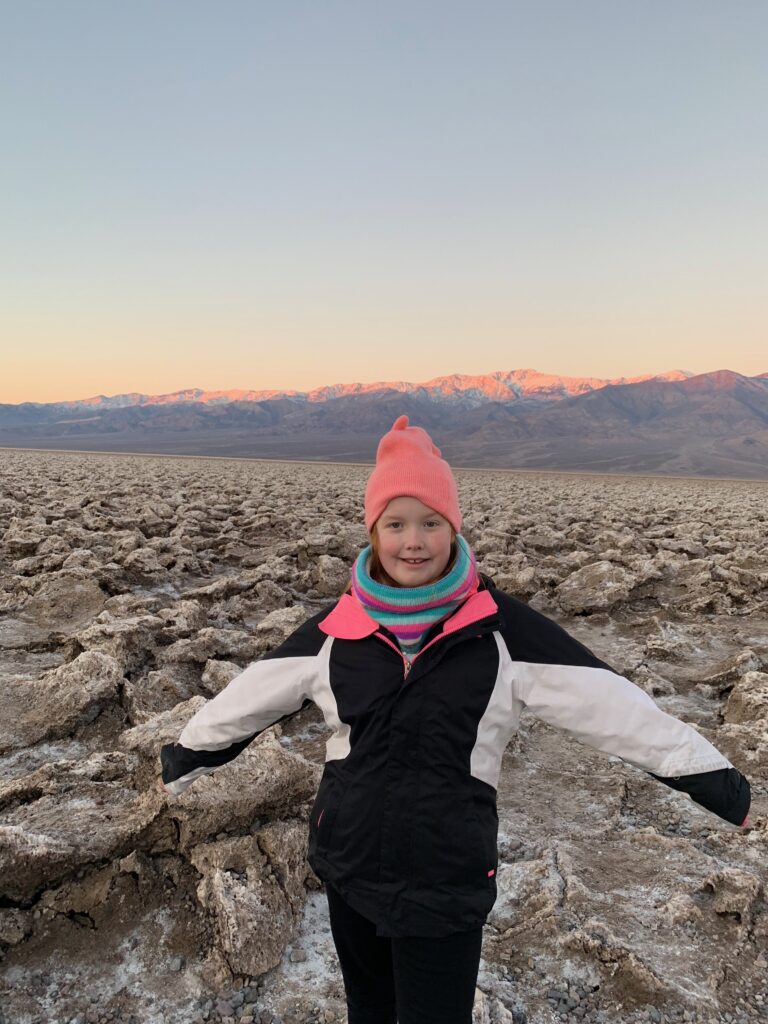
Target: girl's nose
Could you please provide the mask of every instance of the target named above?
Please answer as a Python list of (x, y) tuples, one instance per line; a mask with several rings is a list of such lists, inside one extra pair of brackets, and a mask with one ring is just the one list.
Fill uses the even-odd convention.
[(414, 529), (406, 531), (405, 542), (405, 546), (408, 548), (420, 548), (422, 545), (422, 541), (420, 531), (414, 528)]

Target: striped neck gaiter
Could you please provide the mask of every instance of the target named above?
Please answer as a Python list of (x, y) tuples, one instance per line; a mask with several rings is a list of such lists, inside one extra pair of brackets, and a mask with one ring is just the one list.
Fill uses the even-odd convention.
[(478, 586), (478, 576), (474, 553), (461, 534), (457, 534), (457, 556), (451, 569), (441, 578), (431, 583), (415, 587), (394, 587), (379, 583), (370, 577), (368, 570), (372, 549), (370, 544), (360, 552), (352, 568), (351, 581), (353, 594), (372, 617), (396, 636), (404, 655), (414, 655), (420, 650), (426, 633), (434, 623), (452, 613)]

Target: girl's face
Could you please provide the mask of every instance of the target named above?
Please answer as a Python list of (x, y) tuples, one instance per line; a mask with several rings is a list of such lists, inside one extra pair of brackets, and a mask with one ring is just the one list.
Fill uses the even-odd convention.
[(449, 562), (454, 534), (451, 524), (442, 516), (416, 498), (409, 496), (400, 496), (390, 501), (375, 524), (378, 554), (382, 568), (397, 583), (405, 587), (421, 586), (435, 581), (443, 574)]

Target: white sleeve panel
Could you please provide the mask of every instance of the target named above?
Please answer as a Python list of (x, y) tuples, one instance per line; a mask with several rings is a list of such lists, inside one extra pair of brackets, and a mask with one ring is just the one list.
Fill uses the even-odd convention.
[(470, 755), (470, 772), (472, 776), (497, 789), (504, 751), (511, 736), (518, 728), (522, 703), (513, 692), (514, 671), (509, 652), (499, 632), (493, 632), (499, 652), (499, 666), (495, 684), (485, 711), (478, 724), (477, 735)]
[(322, 712), (325, 722), (333, 731), (326, 743), (326, 761), (346, 759), (350, 752), (350, 725), (340, 719), (337, 701), (330, 682), (330, 654), (334, 638), (329, 636), (318, 655), (318, 670), (310, 696)]
[(673, 777), (733, 767), (719, 751), (693, 728), (661, 710), (645, 692), (623, 676), (604, 668), (537, 663), (513, 662), (517, 697), (538, 717), (549, 724), (563, 729), (576, 739), (608, 754), (616, 755), (640, 768), (663, 777)]
[(262, 731), (286, 715), (299, 710), (306, 698), (311, 698), (322, 659), (320, 655), (264, 659), (251, 664), (193, 716), (180, 734), (178, 744), (192, 750), (220, 750)]

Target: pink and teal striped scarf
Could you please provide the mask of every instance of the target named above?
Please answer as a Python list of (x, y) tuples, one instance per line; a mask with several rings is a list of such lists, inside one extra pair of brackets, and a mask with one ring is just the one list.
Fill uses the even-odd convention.
[(369, 577), (368, 568), (372, 549), (370, 544), (360, 552), (352, 568), (351, 581), (353, 594), (373, 618), (396, 636), (404, 655), (414, 655), (420, 650), (426, 633), (435, 622), (451, 614), (479, 586), (475, 555), (461, 534), (457, 534), (457, 557), (450, 571), (440, 579), (429, 584), (413, 587), (394, 587), (379, 583)]

